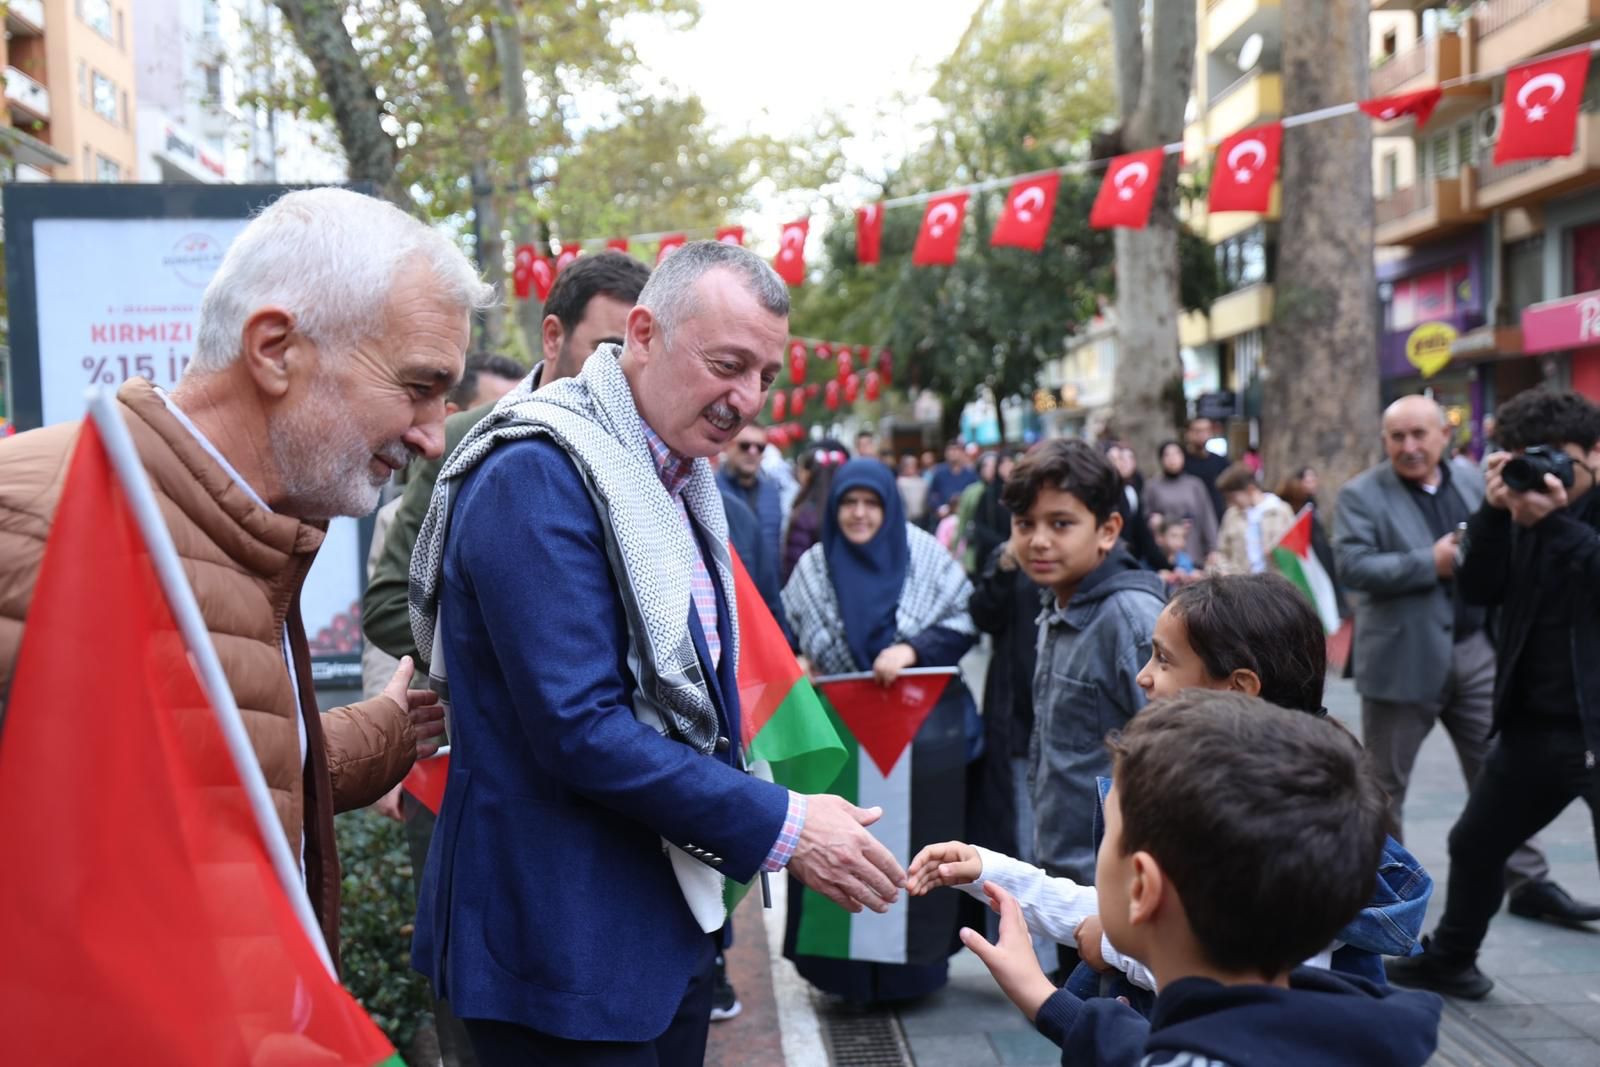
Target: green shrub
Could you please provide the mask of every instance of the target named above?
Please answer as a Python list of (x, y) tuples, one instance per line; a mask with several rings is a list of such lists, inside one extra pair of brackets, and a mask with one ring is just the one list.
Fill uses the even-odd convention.
[(343, 870), (341, 918), (342, 978), (346, 986), (398, 1050), (407, 1051), (420, 1026), (431, 1021), (431, 1002), (426, 979), (410, 967), (410, 945), (415, 916), (413, 869), (403, 825), (366, 809), (340, 815), (335, 819), (338, 848)]

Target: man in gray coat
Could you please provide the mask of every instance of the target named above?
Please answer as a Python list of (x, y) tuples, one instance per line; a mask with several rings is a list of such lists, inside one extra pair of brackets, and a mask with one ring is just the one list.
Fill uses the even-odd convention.
[[(1353, 671), (1362, 702), (1362, 737), (1387, 795), (1394, 834), (1401, 837), (1405, 795), (1420, 745), (1435, 723), (1442, 724), (1452, 740), (1469, 787), (1478, 776), (1489, 746), (1496, 663), (1483, 609), (1464, 604), (1454, 586), (1458, 528), (1482, 504), (1485, 480), (1476, 466), (1464, 460), (1444, 460), (1451, 433), (1442, 408), (1426, 396), (1408, 396), (1394, 402), (1383, 415), (1383, 440), (1388, 459), (1351, 480), (1340, 492), (1335, 518), (1335, 551), (1340, 581), (1356, 592)], [(1512, 912), (1532, 918), (1571, 919), (1582, 907), (1549, 879), (1546, 860), (1530, 840), (1508, 862)]]

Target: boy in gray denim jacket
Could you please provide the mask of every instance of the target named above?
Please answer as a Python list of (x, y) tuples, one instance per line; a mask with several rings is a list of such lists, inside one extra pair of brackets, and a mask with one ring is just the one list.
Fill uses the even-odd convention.
[(1110, 774), (1105, 736), (1125, 725), (1146, 702), (1136, 678), (1150, 655), (1150, 637), (1166, 596), (1159, 576), (1141, 567), (1118, 543), (1123, 521), (1116, 507), (1122, 491), (1116, 470), (1098, 451), (1082, 441), (1057, 439), (1038, 447), (1016, 465), (1001, 497), (1013, 516), (1010, 549), (1027, 575), (1050, 592), (1040, 619), (1037, 662), (1033, 682), (1035, 721), (1030, 746), (1030, 785), (1035, 808), (1036, 857), (1048, 874), (1089, 884), (1095, 875), (1094, 822), (1097, 800), (1096, 778)]

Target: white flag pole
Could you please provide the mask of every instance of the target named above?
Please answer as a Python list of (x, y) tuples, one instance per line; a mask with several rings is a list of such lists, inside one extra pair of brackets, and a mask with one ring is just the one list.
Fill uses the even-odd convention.
[(296, 916), (331, 977), (338, 979), (297, 863), (271, 801), (265, 781), (230, 688), (145, 471), (114, 397), (102, 388), (91, 388), (87, 394), (89, 413), (98, 428), (109, 457), (128, 498), (166, 597), (213, 709), (246, 794), (273, 868)]

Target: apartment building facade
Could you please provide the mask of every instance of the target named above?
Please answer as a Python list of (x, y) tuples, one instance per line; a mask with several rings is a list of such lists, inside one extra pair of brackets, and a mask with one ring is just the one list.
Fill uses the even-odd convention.
[(14, 0), (6, 5), (4, 42), (0, 42), (7, 116), (0, 138), (5, 141), (6, 175), (10, 180), (111, 182), (136, 180), (134, 109), (136, 105), (131, 0)]
[(1427, 389), (1445, 404), (1462, 442), (1482, 443), (1483, 418), (1508, 396), (1547, 380), (1600, 399), (1600, 78), (1593, 68), (1583, 92), (1575, 152), (1568, 157), (1494, 165), (1506, 67), (1543, 53), (1600, 39), (1600, 0), (1489, 0), (1471, 5), (1406, 0), (1374, 0), (1372, 94), (1378, 95), (1442, 86), (1442, 103), (1422, 130), (1410, 119), (1375, 129), (1373, 172), (1376, 198), (1380, 367), (1386, 397)]

